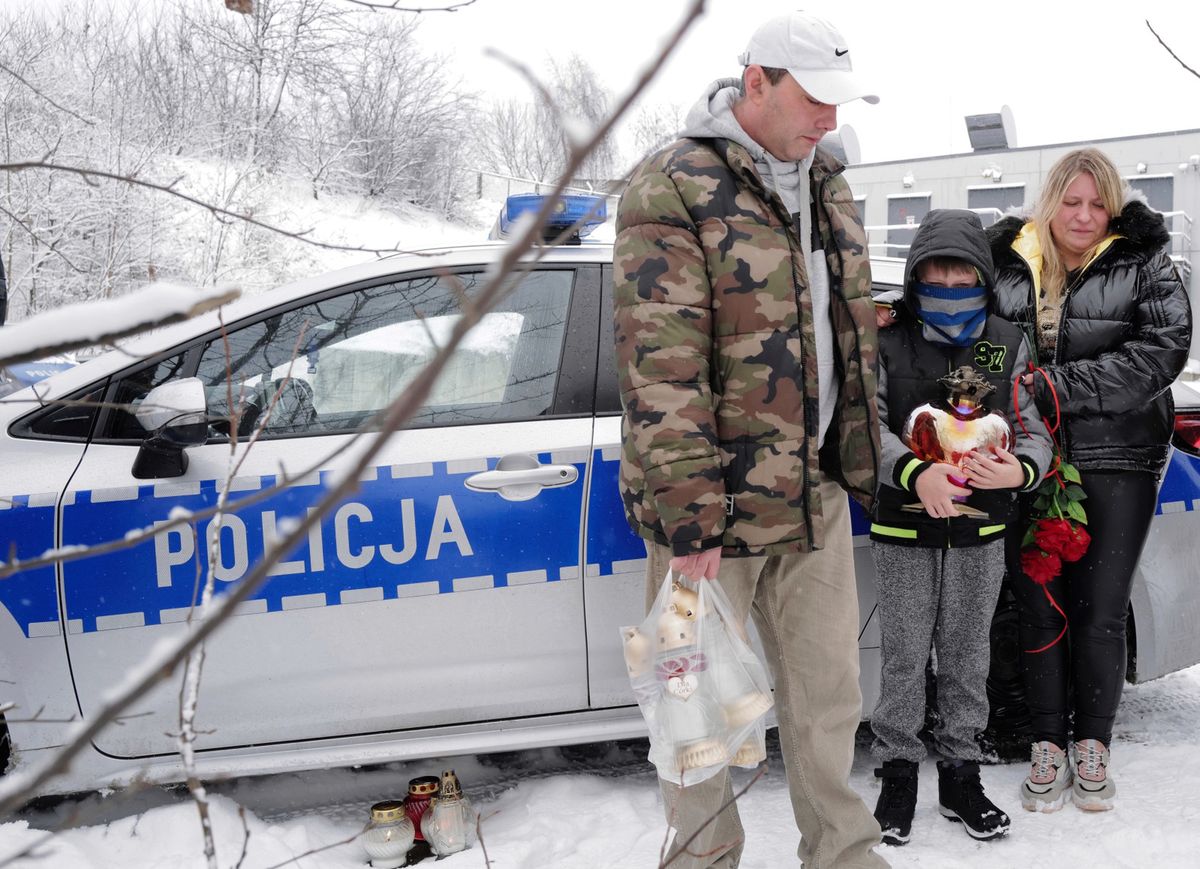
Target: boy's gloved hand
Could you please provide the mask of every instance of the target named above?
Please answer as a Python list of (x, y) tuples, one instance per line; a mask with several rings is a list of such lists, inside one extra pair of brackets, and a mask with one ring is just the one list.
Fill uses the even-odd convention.
[(1026, 478), (1025, 471), (1016, 456), (1006, 450), (994, 449), (990, 455), (980, 450), (973, 450), (968, 456), (963, 469), (969, 484), (975, 489), (1017, 489), (1024, 485)]
[(955, 480), (961, 473), (958, 468), (948, 464), (938, 463), (930, 466), (917, 477), (915, 484), (915, 492), (929, 515), (935, 518), (949, 518), (961, 515), (953, 501), (953, 497), (965, 497), (971, 494), (971, 490), (958, 484)]

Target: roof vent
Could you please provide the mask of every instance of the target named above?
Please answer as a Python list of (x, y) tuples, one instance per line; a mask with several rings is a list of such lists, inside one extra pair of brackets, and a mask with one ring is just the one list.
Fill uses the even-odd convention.
[(845, 165), (853, 165), (861, 163), (861, 150), (857, 136), (853, 128), (848, 124), (844, 124), (836, 131), (826, 134), (821, 141), (821, 147)]
[(971, 148), (976, 152), (1008, 149), (1016, 146), (1015, 122), (1010, 108), (1006, 105), (997, 113), (970, 115), (965, 117)]

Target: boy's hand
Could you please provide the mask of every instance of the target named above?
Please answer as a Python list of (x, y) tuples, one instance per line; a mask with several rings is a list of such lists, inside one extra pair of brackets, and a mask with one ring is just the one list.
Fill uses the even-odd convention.
[(971, 494), (971, 490), (958, 485), (954, 480), (955, 476), (962, 472), (950, 464), (938, 463), (931, 466), (917, 477), (915, 485), (915, 492), (929, 515), (935, 518), (948, 518), (961, 515), (953, 501), (953, 497), (965, 497)]
[(977, 489), (1018, 489), (1026, 482), (1026, 473), (1019, 461), (1013, 454), (1005, 450), (993, 449), (990, 455), (978, 450), (972, 450), (964, 464), (963, 470), (970, 485)]

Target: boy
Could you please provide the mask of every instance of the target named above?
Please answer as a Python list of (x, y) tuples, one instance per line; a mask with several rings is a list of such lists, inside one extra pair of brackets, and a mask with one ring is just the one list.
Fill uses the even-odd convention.
[[(925, 672), (932, 645), (936, 655), (939, 722), (932, 738), (943, 759), (938, 762), (939, 811), (950, 820), (960, 821), (974, 839), (991, 839), (1007, 833), (1010, 818), (986, 798), (979, 777), (980, 750), (975, 738), (988, 722), (986, 679), (989, 663), (989, 631), (1004, 574), (1004, 524), (1016, 518), (1015, 492), (1032, 490), (1040, 481), (1051, 459), (1051, 439), (1025, 390), (1019, 390), (1024, 431), (1011, 410), (1014, 378), (1025, 370), (1030, 351), (1020, 330), (987, 312), (994, 275), (991, 254), (978, 216), (966, 210), (934, 210), (927, 214), (914, 237), (906, 264), (903, 295), (894, 325), (880, 331), (878, 404), (882, 433), (880, 488), (870, 534), (876, 567), (882, 642), (881, 696), (871, 719), (882, 787), (875, 813), (887, 844), (907, 843), (916, 804), (918, 764), (927, 753), (918, 735), (925, 718)], [(922, 461), (900, 440), (905, 420), (914, 408), (947, 395), (938, 379), (964, 365), (970, 365), (995, 388), (981, 403), (1008, 416), (1016, 434), (1014, 453), (972, 451), (962, 471), (950, 464)]]

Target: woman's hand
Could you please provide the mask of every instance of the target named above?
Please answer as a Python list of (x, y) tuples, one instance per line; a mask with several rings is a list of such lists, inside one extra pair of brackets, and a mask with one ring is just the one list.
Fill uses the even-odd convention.
[(954, 480), (960, 472), (955, 466), (939, 463), (931, 466), (917, 477), (915, 485), (915, 492), (929, 515), (934, 518), (951, 518), (960, 514), (953, 500), (954, 497), (965, 497), (971, 494), (971, 490), (961, 486)]
[(976, 489), (1018, 489), (1025, 483), (1026, 473), (1019, 461), (1013, 454), (1005, 450), (993, 449), (990, 456), (979, 450), (971, 450), (963, 466), (963, 470), (970, 485)]

